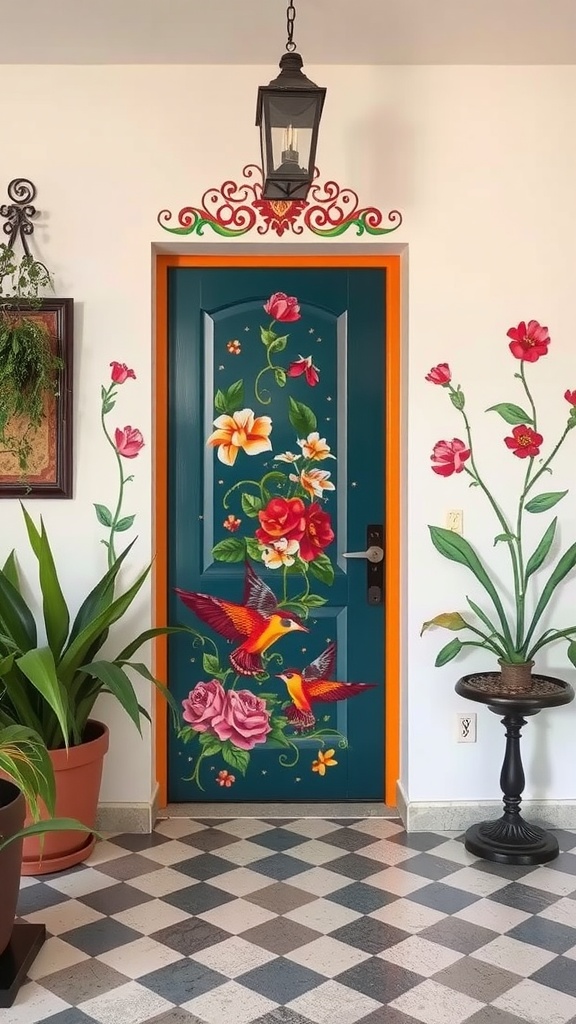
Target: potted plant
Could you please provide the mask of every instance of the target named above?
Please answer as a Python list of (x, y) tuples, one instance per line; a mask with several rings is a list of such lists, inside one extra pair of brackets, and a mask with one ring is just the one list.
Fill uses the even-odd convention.
[[(55, 798), (54, 776), (50, 759), (39, 735), (27, 727), (4, 723), (8, 720), (1, 714), (0, 719), (0, 877), (2, 881), (2, 898), (0, 902), (0, 959), (9, 945), (13, 930), (20, 883), (23, 838), (27, 836), (41, 837), (50, 832), (82, 827), (81, 823), (54, 818)], [(28, 827), (23, 828), (27, 806), (32, 820)], [(2, 996), (7, 986), (4, 970), (2, 977)], [(48, 814), (51, 820), (40, 820), (41, 813)]]
[(454, 385), (449, 364), (441, 363), (431, 369), (425, 379), (446, 391), (463, 424), (463, 436), (437, 442), (431, 455), (432, 471), (443, 477), (464, 473), (470, 486), (481, 492), (494, 516), (497, 532), (493, 546), (505, 545), (509, 558), (512, 601), (507, 600), (488, 563), (462, 535), (436, 526), (429, 526), (432, 541), (439, 554), (468, 568), (489, 599), (488, 609), (466, 596), (467, 610), (444, 612), (423, 623), (422, 633), (433, 626), (468, 635), (464, 641), (456, 635), (438, 653), (435, 664), (442, 667), (470, 647), (489, 651), (501, 670), (464, 675), (456, 684), (457, 694), (484, 704), (501, 717), (506, 733), (506, 750), (500, 778), (505, 813), (499, 819), (473, 825), (466, 833), (465, 847), (474, 854), (498, 862), (527, 865), (547, 862), (558, 855), (558, 842), (552, 834), (522, 818), (519, 810), (525, 782), (519, 744), (526, 717), (545, 709), (569, 704), (575, 693), (567, 681), (533, 672), (537, 657), (552, 644), (565, 643), (567, 660), (576, 667), (576, 624), (546, 622), (544, 617), (557, 590), (576, 565), (576, 542), (570, 543), (558, 557), (558, 516), (549, 519), (537, 543), (526, 550), (527, 519), (544, 515), (561, 503), (569, 489), (546, 489), (555, 458), (576, 425), (576, 390), (566, 390), (562, 398), (568, 405), (566, 421), (558, 437), (548, 443), (541, 424), (527, 371), (549, 353), (549, 329), (533, 319), (508, 329), (509, 351), (519, 364), (514, 376), (523, 392), (521, 405), (508, 401), (492, 405), (486, 412), (497, 414), (510, 428), (502, 440), (502, 458), (518, 459), (523, 468), (518, 495), (511, 513), (487, 483), (480, 462), (466, 410), (466, 397), (460, 385)]
[(10, 245), (2, 244), (0, 248), (0, 452), (15, 456), (22, 474), (27, 471), (34, 436), (46, 416), (46, 397), (57, 392), (59, 371), (63, 365), (62, 361), (54, 352), (53, 340), (47, 325), (38, 315), (31, 315), (40, 305), (40, 293), (52, 285), (50, 274), (44, 265), (26, 251), (19, 261)]
[[(497, 532), (493, 545), (504, 545), (509, 555), (513, 603), (508, 607), (493, 579), (490, 567), (465, 538), (447, 529), (429, 525), (432, 544), (441, 555), (466, 567), (474, 576), (489, 600), (490, 608), (486, 610), (466, 596), (467, 612), (444, 612), (425, 622), (421, 632), (435, 626), (456, 632), (467, 632), (468, 639), (453, 638), (437, 655), (435, 666), (443, 666), (468, 648), (477, 647), (490, 652), (500, 665), (499, 690), (516, 693), (529, 692), (532, 685), (532, 668), (539, 653), (552, 644), (564, 642), (569, 662), (576, 667), (576, 625), (542, 626), (542, 620), (558, 587), (576, 565), (576, 541), (570, 544), (551, 568), (558, 532), (558, 519), (556, 515), (547, 524), (538, 543), (530, 554), (526, 549), (525, 533), (526, 519), (545, 514), (559, 504), (568, 494), (568, 490), (547, 490), (545, 486), (557, 454), (576, 425), (576, 390), (567, 390), (563, 396), (568, 405), (566, 422), (558, 438), (548, 445), (541, 430), (536, 404), (526, 371), (548, 354), (550, 339), (547, 328), (533, 320), (520, 323), (507, 332), (510, 352), (520, 365), (514, 377), (519, 381), (526, 407), (507, 401), (491, 406), (486, 412), (498, 414), (511, 428), (502, 440), (502, 457), (520, 460), (525, 470), (513, 513), (508, 512), (489, 486), (481, 468), (466, 410), (465, 395), (460, 385), (454, 385), (448, 363), (442, 363), (431, 369), (425, 379), (446, 391), (453, 406), (462, 419), (464, 438), (437, 441), (431, 457), (432, 471), (443, 478), (462, 473), (485, 498), (495, 519)], [(543, 588), (536, 585), (541, 571), (548, 571)]]
[[(112, 694), (140, 731), (142, 717), (149, 719), (149, 715), (139, 703), (127, 669), (135, 671), (157, 686), (175, 709), (175, 703), (165, 687), (153, 677), (145, 665), (132, 660), (139, 648), (153, 637), (174, 631), (167, 626), (145, 630), (113, 657), (103, 658), (99, 654), (113, 627), (129, 609), (148, 576), (150, 566), (122, 593), (115, 595), (118, 574), (132, 544), (125, 549), (83, 601), (73, 622), (61, 589), (47, 533), (42, 521), (39, 529), (23, 507), (23, 512), (30, 545), (38, 563), (42, 614), (38, 625), (22, 593), (13, 551), (0, 571), (0, 677), (3, 687), (0, 704), (3, 719), (35, 730), (47, 747), (56, 778), (55, 814), (79, 820), (92, 833), (95, 823), (104, 756), (108, 748), (108, 727), (91, 718), (95, 702), (101, 693)], [(94, 836), (70, 830), (53, 834), (46, 838), (43, 852), (33, 838), (25, 841), (23, 870), (26, 875), (58, 871), (87, 859), (94, 845)], [(39, 644), (38, 634), (47, 638)]]

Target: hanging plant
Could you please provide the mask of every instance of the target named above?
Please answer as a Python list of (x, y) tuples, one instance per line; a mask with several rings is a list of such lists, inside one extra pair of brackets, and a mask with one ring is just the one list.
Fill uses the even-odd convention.
[[(40, 305), (40, 292), (52, 285), (51, 277), (46, 267), (27, 252), (19, 261), (10, 245), (2, 244), (0, 248), (0, 451), (14, 455), (22, 472), (26, 472), (32, 448), (32, 439), (46, 415), (45, 402), (47, 396), (57, 394), (58, 386), (58, 372), (63, 365), (62, 360), (54, 354), (51, 335), (47, 325), (33, 313)], [(15, 428), (15, 419), (24, 424), (24, 430)]]

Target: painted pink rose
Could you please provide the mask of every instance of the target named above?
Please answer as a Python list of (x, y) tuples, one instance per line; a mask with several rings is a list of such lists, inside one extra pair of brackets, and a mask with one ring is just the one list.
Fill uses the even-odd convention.
[(213, 723), (215, 718), (219, 718), (222, 714), (226, 703), (226, 694), (220, 682), (215, 679), (205, 682), (199, 682), (190, 693), (188, 697), (182, 701), (183, 710), (183, 719), (198, 732), (213, 731)]
[(295, 322), (301, 318), (300, 307), (297, 297), (289, 296), (282, 292), (278, 292), (271, 295), (263, 307), (265, 311), (274, 321), (283, 322)]
[(123, 429), (117, 428), (115, 432), (115, 443), (118, 454), (126, 458), (131, 459), (137, 457), (144, 445), (144, 440), (141, 431), (128, 425)]
[(264, 700), (247, 690), (228, 690), (225, 695), (225, 703), (222, 715), (213, 721), (212, 728), (221, 741), (229, 740), (237, 747), (244, 750), (250, 750), (258, 744), (266, 742), (267, 735), (271, 730), (268, 711)]
[(112, 361), (110, 364), (111, 368), (111, 380), (117, 384), (123, 384), (128, 378), (137, 379), (134, 370), (130, 368), (124, 363), (120, 363), (116, 361)]

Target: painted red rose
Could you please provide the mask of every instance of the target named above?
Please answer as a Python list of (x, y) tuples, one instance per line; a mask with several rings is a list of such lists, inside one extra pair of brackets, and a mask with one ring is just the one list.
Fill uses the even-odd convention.
[(223, 712), (226, 698), (225, 692), (220, 682), (214, 679), (208, 682), (199, 682), (190, 693), (188, 698), (182, 701), (184, 721), (190, 725), (198, 732), (213, 731), (213, 723), (215, 719), (220, 718)]
[(470, 458), (470, 451), (462, 440), (456, 438), (449, 442), (444, 440), (439, 441), (434, 447), (431, 460), (435, 464), (431, 467), (434, 472), (445, 477), (451, 476), (454, 473), (459, 473), (463, 471), (465, 462)]
[(303, 500), (298, 498), (275, 497), (270, 500), (265, 508), (258, 513), (260, 526), (255, 533), (257, 539), (264, 545), (269, 545), (281, 539), (300, 541), (304, 533), (306, 525), (306, 510)]
[(119, 455), (131, 459), (137, 457), (144, 445), (144, 440), (141, 431), (128, 425), (123, 429), (117, 428), (115, 432), (115, 444)]
[(444, 386), (450, 383), (452, 377), (450, 368), (447, 363), (441, 363), (431, 369), (429, 373), (425, 376), (425, 380), (434, 384)]
[(515, 358), (529, 362), (536, 362), (541, 356), (545, 356), (548, 352), (548, 347), (550, 340), (547, 327), (541, 326), (537, 320), (531, 320), (527, 323), (523, 321), (519, 323), (517, 327), (510, 328), (507, 332), (507, 337), (512, 339), (509, 345), (510, 350)]
[(297, 377), (304, 375), (308, 385), (312, 387), (316, 386), (319, 382), (320, 378), (318, 369), (313, 363), (312, 356), (304, 357), (300, 356), (297, 360), (293, 361), (289, 366), (287, 373), (287, 377)]
[(264, 305), (264, 310), (273, 320), (281, 322), (293, 322), (299, 320), (301, 316), (299, 303), (297, 298), (292, 296), (287, 296), (285, 293), (279, 292), (273, 294)]
[(567, 390), (564, 395), (565, 399), (569, 402), (569, 405), (576, 406), (576, 390), (571, 391)]
[(266, 743), (267, 735), (272, 731), (269, 719), (270, 715), (264, 700), (248, 690), (230, 690), (225, 693), (226, 700), (221, 716), (214, 720), (212, 727), (219, 739), (223, 741), (229, 740), (237, 747), (244, 750), (250, 750), (257, 744)]
[(111, 369), (111, 380), (117, 384), (123, 384), (128, 378), (135, 379), (137, 378), (133, 369), (128, 368), (127, 364), (114, 361), (110, 363)]
[(513, 426), (512, 436), (504, 438), (504, 442), (508, 448), (512, 450), (513, 454), (520, 458), (534, 457), (540, 454), (540, 447), (543, 442), (543, 436), (533, 430), (530, 426), (524, 425)]
[(307, 562), (314, 561), (332, 542), (334, 538), (330, 515), (315, 501), (306, 508), (305, 531), (300, 541), (300, 557)]

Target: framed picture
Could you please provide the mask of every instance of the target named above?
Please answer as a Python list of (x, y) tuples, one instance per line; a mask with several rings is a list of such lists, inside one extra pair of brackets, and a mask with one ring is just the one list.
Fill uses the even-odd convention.
[[(45, 417), (31, 439), (32, 448), (25, 472), (20, 468), (16, 456), (0, 449), (0, 498), (72, 498), (73, 462), (72, 458), (73, 432), (72, 416), (73, 412), (73, 298), (44, 298), (31, 304), (20, 302), (19, 309), (29, 318), (40, 320), (48, 328), (54, 352), (62, 361), (62, 367), (58, 373), (56, 393), (45, 397)], [(27, 424), (16, 420), (11, 423), (11, 429), (15, 435), (26, 430)]]

